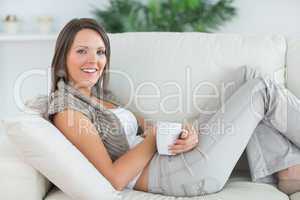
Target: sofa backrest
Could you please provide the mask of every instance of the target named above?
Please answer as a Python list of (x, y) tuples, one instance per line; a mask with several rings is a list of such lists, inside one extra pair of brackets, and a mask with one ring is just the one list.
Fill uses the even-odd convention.
[[(131, 33), (109, 34), (112, 47), (111, 67), (112, 71), (111, 75), (110, 88), (120, 99), (126, 105), (134, 111), (142, 113), (146, 117), (164, 120), (179, 121), (184, 118), (196, 116), (201, 111), (211, 110), (210, 106), (220, 102), (223, 92), (219, 89), (222, 88), (221, 81), (231, 76), (234, 71), (241, 66), (247, 65), (268, 74), (281, 83), (284, 79), (284, 72), (286, 48), (285, 37), (278, 35), (261, 35), (217, 34), (195, 33), (151, 33)], [(3, 76), (1, 80), (5, 97), (0, 105), (1, 117), (12, 116), (21, 111), (18, 105), (23, 102), (16, 102), (15, 94), (29, 98), (39, 94), (48, 94), (47, 83), (50, 79), (47, 68), (51, 61), (55, 40), (50, 41), (14, 43), (5, 43), (2, 50), (5, 57), (10, 55), (21, 54), (23, 58), (17, 59), (1, 60)], [(17, 84), (22, 91), (14, 91)], [(29, 52), (23, 49), (32, 49)], [(191, 98), (197, 94), (197, 98)]]
[(132, 33), (110, 34), (112, 48), (110, 89), (117, 94), (121, 102), (132, 110), (138, 113), (142, 113), (145, 117), (158, 120), (181, 121), (184, 119), (196, 117), (200, 113), (208, 113), (213, 110), (211, 105), (220, 104), (224, 95), (224, 90), (232, 85), (228, 82), (224, 86), (224, 80), (233, 80), (237, 69), (244, 65), (252, 67), (271, 77), (280, 83), (284, 83), (285, 77), (284, 69), (285, 65), (286, 46), (285, 37), (278, 35), (256, 35), (190, 33)]

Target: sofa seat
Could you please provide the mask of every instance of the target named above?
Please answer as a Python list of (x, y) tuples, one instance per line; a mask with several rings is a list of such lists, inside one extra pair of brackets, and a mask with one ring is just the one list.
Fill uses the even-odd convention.
[(290, 200), (300, 200), (300, 192), (293, 194), (290, 196)]
[[(270, 200), (289, 200), (288, 196), (281, 192), (274, 186), (269, 184), (259, 183), (252, 183), (247, 173), (239, 172), (232, 176), (229, 180), (226, 186), (222, 191), (217, 193), (204, 196), (192, 197), (174, 197), (155, 194), (126, 189), (121, 193), (122, 199), (125, 200), (143, 199), (144, 200), (179, 200), (183, 199), (196, 200), (265, 200), (266, 198)], [(50, 191), (47, 196), (46, 200), (72, 200), (64, 193), (56, 187), (54, 186)], [(293, 200), (300, 200), (300, 194), (295, 194), (290, 198)]]

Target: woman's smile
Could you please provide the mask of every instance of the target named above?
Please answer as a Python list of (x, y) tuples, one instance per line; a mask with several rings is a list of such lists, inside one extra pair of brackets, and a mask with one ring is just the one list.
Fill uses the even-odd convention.
[(107, 59), (105, 54), (106, 48), (103, 40), (100, 35), (96, 31), (88, 29), (83, 29), (76, 34), (74, 41), (72, 45), (68, 54), (67, 61), (67, 68), (69, 77), (71, 81), (75, 84), (88, 90), (90, 90), (97, 82), (101, 76), (106, 64)]
[(99, 70), (97, 68), (93, 67), (81, 67), (80, 69), (82, 72), (83, 76), (87, 77), (91, 77), (96, 76), (99, 74)]

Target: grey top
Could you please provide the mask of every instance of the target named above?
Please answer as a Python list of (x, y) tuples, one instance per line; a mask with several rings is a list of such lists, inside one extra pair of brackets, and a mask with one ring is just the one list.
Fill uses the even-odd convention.
[[(69, 84), (67, 84), (61, 79), (58, 83), (58, 89), (50, 95), (50, 100), (48, 110), (48, 118), (52, 121), (52, 115), (56, 113), (61, 112), (68, 108), (80, 112), (86, 116), (94, 125), (98, 132), (112, 160), (114, 161), (123, 154), (130, 149), (124, 130), (118, 117), (111, 111), (100, 104), (93, 101), (88, 97), (83, 95), (80, 91), (76, 89)], [(103, 99), (112, 103), (118, 107), (121, 107), (121, 105), (116, 99), (114, 95), (111, 92), (109, 95), (105, 95)]]

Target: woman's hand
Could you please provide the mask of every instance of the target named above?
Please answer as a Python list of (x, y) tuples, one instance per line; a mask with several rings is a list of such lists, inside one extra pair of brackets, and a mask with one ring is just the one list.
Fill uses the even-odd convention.
[(149, 131), (146, 130), (148, 129), (152, 129), (154, 125), (152, 121), (150, 120), (145, 119), (143, 116), (141, 116), (138, 114), (132, 111), (132, 114), (133, 112), (137, 120), (138, 125), (140, 126), (143, 132), (140, 136), (144, 138), (145, 138), (147, 134)]
[(147, 134), (149, 131), (147, 131), (148, 129), (152, 130), (155, 129), (155, 137), (156, 135), (156, 127), (154, 122), (150, 120), (149, 121), (145, 121), (144, 119), (143, 131), (144, 130), (143, 134), (141, 136), (145, 138)]
[(157, 150), (156, 141), (157, 128), (154, 126), (148, 128), (144, 131), (143, 135), (144, 139), (149, 141), (149, 139), (155, 148), (155, 150)]
[(169, 146), (169, 151), (174, 155), (192, 150), (192, 149), (198, 145), (198, 134), (191, 124), (185, 124), (179, 138), (178, 138), (174, 144)]
[(156, 126), (148, 126), (144, 132), (144, 134), (145, 136), (143, 137), (151, 136), (156, 138), (157, 130)]

